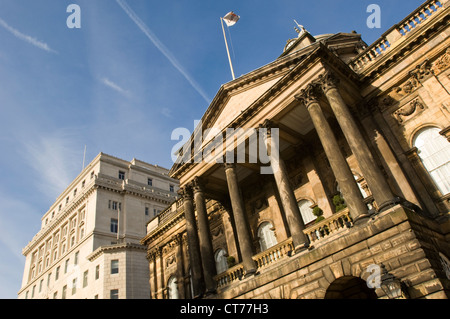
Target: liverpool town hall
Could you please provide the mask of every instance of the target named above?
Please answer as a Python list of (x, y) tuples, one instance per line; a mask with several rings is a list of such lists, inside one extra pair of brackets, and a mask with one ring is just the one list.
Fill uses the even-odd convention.
[[(450, 46), (450, 0), (426, 2), (368, 46), (356, 32), (312, 36), (306, 29), (297, 30), (297, 37), (288, 41), (280, 56), (274, 61), (223, 85), (202, 117), (200, 126), (177, 154), (180, 158), (170, 171), (170, 177), (180, 181), (179, 198), (147, 224), (147, 233), (140, 243), (146, 246), (149, 265), (150, 296), (155, 299), (180, 298), (304, 298), (308, 299), (351, 298), (448, 298), (450, 294), (450, 219)], [(254, 138), (270, 157), (270, 162), (255, 156), (250, 141)], [(193, 160), (206, 152), (211, 160)], [(225, 134), (231, 127), (236, 134)], [(263, 174), (263, 169), (271, 170), (271, 174)]]

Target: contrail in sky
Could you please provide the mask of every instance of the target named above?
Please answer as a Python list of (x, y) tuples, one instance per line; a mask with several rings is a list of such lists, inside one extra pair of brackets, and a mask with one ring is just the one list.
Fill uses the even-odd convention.
[(187, 73), (182, 66), (169, 50), (158, 38), (147, 26), (136, 14), (128, 5), (125, 0), (115, 0), (127, 14), (158, 49), (171, 63), (186, 79), (197, 92), (203, 97), (205, 101), (209, 104), (211, 100), (196, 81)]
[(24, 34), (7, 24), (4, 20), (0, 18), (0, 26), (4, 27), (7, 30), (11, 33), (17, 38), (27, 42), (33, 45), (34, 46), (51, 53), (57, 53), (56, 51), (50, 48), (47, 44), (36, 39), (28, 35)]

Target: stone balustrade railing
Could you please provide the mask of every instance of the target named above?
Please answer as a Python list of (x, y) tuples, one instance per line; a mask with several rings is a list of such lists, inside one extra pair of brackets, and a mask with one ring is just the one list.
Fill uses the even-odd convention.
[(258, 268), (262, 268), (279, 260), (287, 256), (289, 252), (293, 251), (294, 248), (291, 237), (289, 239), (282, 242), (256, 255), (252, 257), (255, 261)]
[[(286, 240), (256, 255), (252, 257), (256, 264), (258, 269), (260, 269), (274, 263), (289, 255), (287, 254), (294, 249), (291, 237)], [(244, 268), (242, 263), (232, 267), (224, 272), (216, 276), (215, 278), (218, 287), (221, 287), (227, 285), (236, 280), (241, 280), (244, 275)]]
[(309, 238), (311, 244), (321, 239), (325, 238), (345, 229), (354, 226), (348, 208), (345, 208), (337, 213), (304, 230), (305, 235)]
[(357, 72), (361, 72), (392, 48), (397, 46), (402, 42), (406, 40), (412, 31), (429, 23), (435, 15), (446, 7), (449, 0), (428, 0), (412, 13), (399, 23), (395, 25), (387, 31), (376, 41), (371, 45), (365, 49), (350, 62), (350, 66)]
[(243, 279), (242, 278), (244, 274), (244, 268), (242, 263), (240, 263), (230, 268), (226, 271), (214, 277), (217, 283), (217, 287), (219, 288), (223, 286), (227, 285), (237, 280)]

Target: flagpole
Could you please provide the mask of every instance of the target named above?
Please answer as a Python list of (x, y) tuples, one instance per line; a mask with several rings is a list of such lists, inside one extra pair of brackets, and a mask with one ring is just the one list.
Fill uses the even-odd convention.
[(230, 67), (232, 75), (233, 80), (235, 79), (235, 75), (234, 72), (230, 55), (227, 41), (226, 36), (226, 35), (223, 23), (223, 19), (221, 16), (221, 22), (224, 38), (227, 51)]

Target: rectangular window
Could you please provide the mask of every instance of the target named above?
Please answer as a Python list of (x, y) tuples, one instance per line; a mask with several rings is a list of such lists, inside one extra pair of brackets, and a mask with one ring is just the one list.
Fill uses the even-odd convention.
[(110, 227), (110, 231), (113, 233), (117, 233), (118, 231), (118, 220), (113, 218), (111, 220)]
[(169, 187), (170, 192), (174, 192), (174, 187), (175, 186), (171, 185)]
[(145, 207), (145, 216), (148, 216), (149, 214), (149, 208), (147, 207)]
[(83, 274), (83, 288), (87, 286), (88, 284), (88, 271), (85, 271)]
[(57, 281), (59, 277), (60, 266), (59, 265), (56, 269), (55, 276), (55, 281)]
[(125, 172), (121, 171), (119, 171), (118, 178), (122, 180), (126, 179), (125, 178)]
[(72, 282), (72, 294), (73, 296), (76, 292), (77, 286), (77, 278), (74, 278)]
[(51, 277), (51, 273), (49, 273), (47, 277), (47, 288), (49, 286)]
[(42, 278), (39, 284), (39, 293), (42, 292), (43, 281), (44, 281)]
[(150, 178), (148, 178), (148, 186), (153, 186), (153, 180)]
[(79, 252), (76, 252), (75, 254), (74, 261), (74, 265), (78, 265), (78, 262)]
[(110, 291), (110, 299), (119, 299), (119, 291), (118, 289), (114, 289)]
[(115, 274), (119, 273), (119, 260), (111, 260), (111, 274)]
[(69, 260), (68, 258), (65, 262), (64, 274), (65, 273), (67, 273), (69, 264)]
[(67, 285), (65, 285), (64, 287), (63, 285), (62, 292), (62, 299), (66, 299), (67, 289)]
[(99, 265), (97, 265), (95, 269), (95, 278), (96, 280), (99, 279)]

